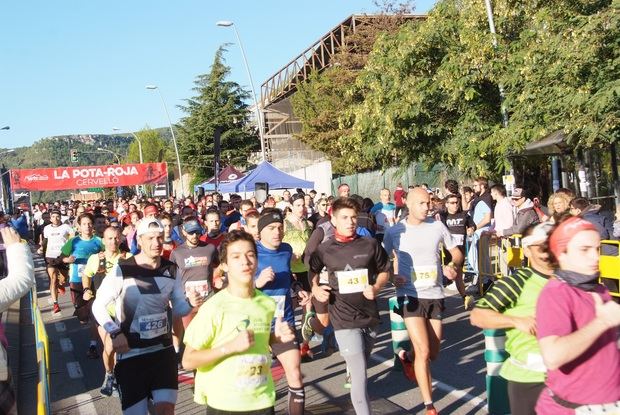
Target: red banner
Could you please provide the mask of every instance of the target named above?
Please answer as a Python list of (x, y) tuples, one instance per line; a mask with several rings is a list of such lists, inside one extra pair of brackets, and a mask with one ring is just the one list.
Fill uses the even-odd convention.
[(37, 169), (11, 169), (10, 178), (13, 191), (21, 190), (44, 191), (75, 189), (83, 189), (101, 187), (108, 187), (129, 186), (145, 184), (157, 184), (167, 181), (167, 163), (126, 164), (120, 165), (65, 167)]

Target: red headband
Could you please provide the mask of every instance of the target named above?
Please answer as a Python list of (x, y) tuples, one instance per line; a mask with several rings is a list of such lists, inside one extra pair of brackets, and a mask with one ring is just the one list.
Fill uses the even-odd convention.
[(566, 251), (567, 246), (572, 238), (578, 233), (582, 231), (597, 231), (597, 228), (591, 223), (579, 217), (573, 217), (561, 223), (552, 233), (549, 238), (549, 246), (551, 251), (556, 258), (557, 259), (559, 255)]

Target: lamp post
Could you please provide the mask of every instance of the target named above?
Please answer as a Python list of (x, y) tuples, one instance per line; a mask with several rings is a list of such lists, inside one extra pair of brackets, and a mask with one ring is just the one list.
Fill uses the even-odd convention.
[(99, 147), (99, 148), (96, 149), (99, 151), (106, 152), (111, 154), (114, 155), (117, 161), (118, 165), (120, 165), (121, 164), (119, 155), (116, 153), (110, 150)]
[[(144, 163), (143, 162), (143, 156), (141, 140), (140, 139), (135, 133), (131, 132), (130, 133), (133, 137), (138, 143), (139, 149), (139, 154), (140, 164)], [(115, 127), (114, 126), (113, 131), (120, 131), (120, 129)]]
[(263, 124), (261, 115), (256, 96), (253, 80), (247, 59), (244, 48), (234, 22), (230, 21), (223, 20), (217, 22), (216, 25), (220, 27), (232, 27), (236, 36), (239, 45), (246, 70), (250, 83), (252, 93), (252, 97), (254, 101), (256, 115), (259, 132), (259, 137), (261, 145), (261, 153), (262, 161), (266, 161), (265, 148), (265, 144), (263, 136)]
[(172, 123), (162, 94), (158, 86), (154, 85), (147, 85), (145, 89), (152, 90), (157, 90), (158, 93), (168, 120), (169, 126), (171, 133), (173, 141), (176, 157), (178, 170), (179, 172), (179, 176), (181, 187), (181, 197), (185, 196), (184, 195), (184, 186), (183, 177), (179, 155), (177, 142)]

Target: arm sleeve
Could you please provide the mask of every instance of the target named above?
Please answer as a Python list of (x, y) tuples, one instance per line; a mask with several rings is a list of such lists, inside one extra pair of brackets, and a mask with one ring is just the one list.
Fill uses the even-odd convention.
[(476, 304), (476, 308), (489, 309), (502, 313), (515, 305), (522, 291), (523, 284), (524, 282), (521, 275), (518, 272), (512, 275), (506, 276), (496, 281), (486, 294)]
[(324, 232), (321, 227), (317, 227), (312, 233), (306, 245), (304, 252), (304, 263), (308, 269), (310, 266), (310, 260), (313, 253), (315, 252), (322, 241), (324, 236)]
[(186, 298), (184, 290), (180, 278), (175, 278), (174, 286), (171, 297), (172, 309), (173, 315), (178, 316), (185, 316), (191, 312), (192, 308)]
[(8, 274), (6, 277), (0, 280), (0, 312), (4, 311), (14, 302), (23, 296), (35, 285), (34, 264), (28, 245), (21, 243), (15, 243), (6, 246), (6, 254)]
[(107, 305), (119, 299), (123, 286), (123, 276), (121, 270), (117, 263), (103, 280), (101, 285), (98, 290), (94, 301), (92, 305), (92, 313), (97, 321), (109, 334), (120, 330), (120, 325), (112, 319), (107, 310)]
[(573, 321), (570, 310), (570, 305), (564, 295), (558, 290), (548, 290), (544, 288), (537, 301), (536, 308), (537, 338), (540, 339), (550, 336), (564, 336), (573, 332)]

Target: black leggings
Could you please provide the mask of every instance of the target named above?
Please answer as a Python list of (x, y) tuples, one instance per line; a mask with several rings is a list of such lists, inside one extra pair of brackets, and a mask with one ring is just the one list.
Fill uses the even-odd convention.
[(539, 395), (545, 387), (545, 383), (523, 383), (511, 381), (508, 381), (508, 391), (511, 413), (513, 415), (536, 415), (535, 408)]

